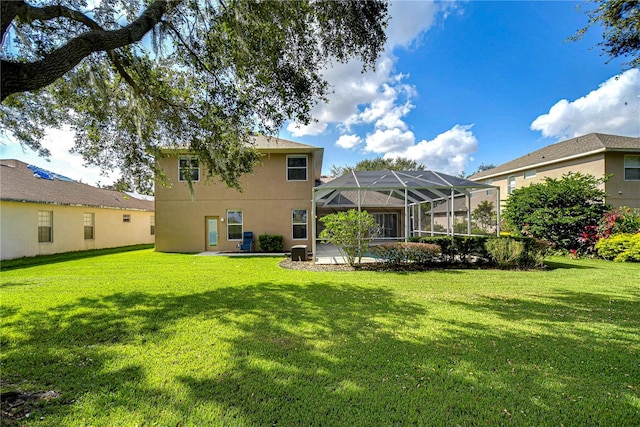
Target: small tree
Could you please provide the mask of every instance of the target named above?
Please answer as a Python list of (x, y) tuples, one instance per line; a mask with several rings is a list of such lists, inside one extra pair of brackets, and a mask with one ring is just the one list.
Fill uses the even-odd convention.
[(472, 212), (472, 218), (480, 228), (482, 228), (484, 232), (490, 232), (494, 230), (496, 226), (496, 218), (497, 218), (493, 202), (486, 201), (482, 201)]
[(341, 254), (347, 261), (349, 265), (353, 266), (361, 263), (362, 256), (366, 253), (369, 246), (370, 241), (378, 235), (379, 229), (374, 217), (366, 211), (359, 211), (354, 209), (344, 212), (339, 212), (327, 215), (319, 219), (326, 225), (319, 236), (323, 241), (337, 246)]
[(597, 187), (606, 179), (596, 179), (593, 175), (577, 173), (569, 173), (558, 179), (548, 177), (542, 182), (514, 190), (506, 202), (503, 217), (509, 228), (519, 235), (528, 235), (555, 243), (559, 248), (568, 250), (581, 248), (579, 237), (586, 227), (596, 226), (603, 215), (610, 208), (604, 202), (606, 193)]

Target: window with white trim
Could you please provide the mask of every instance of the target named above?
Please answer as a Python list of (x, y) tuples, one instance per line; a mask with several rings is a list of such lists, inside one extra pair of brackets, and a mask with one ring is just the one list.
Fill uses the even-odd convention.
[(536, 175), (536, 170), (534, 169), (532, 170), (528, 170), (524, 172), (524, 179), (530, 179), (535, 177)]
[(507, 182), (507, 193), (510, 194), (516, 189), (516, 177), (514, 176), (509, 176)]
[(243, 240), (243, 210), (227, 210), (227, 240)]
[(155, 235), (155, 216), (153, 215), (151, 216), (150, 217), (150, 235)]
[(183, 156), (179, 158), (179, 181), (183, 182), (190, 181), (194, 182), (198, 182), (200, 174), (199, 161), (197, 156)]
[(94, 225), (95, 218), (94, 213), (84, 213), (83, 217), (84, 233), (84, 239), (87, 240), (92, 240), (95, 238), (94, 233)]
[(624, 155), (624, 176), (626, 181), (636, 181), (640, 180), (640, 155)]
[(52, 225), (53, 221), (53, 211), (38, 211), (38, 242), (42, 243), (51, 242), (53, 241)]
[(294, 240), (307, 240), (307, 209), (292, 209), (292, 235)]
[(288, 155), (286, 161), (287, 159), (287, 181), (307, 181), (307, 177), (308, 155)]

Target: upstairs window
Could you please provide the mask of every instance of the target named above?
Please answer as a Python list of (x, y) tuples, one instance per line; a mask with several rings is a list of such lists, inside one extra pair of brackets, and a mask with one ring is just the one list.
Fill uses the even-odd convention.
[(94, 224), (95, 218), (94, 213), (84, 213), (84, 217), (83, 221), (84, 225), (84, 239), (87, 240), (93, 240), (94, 238)]
[(530, 179), (535, 177), (536, 175), (536, 171), (534, 168), (533, 170), (529, 170), (524, 172), (524, 179)]
[(183, 182), (187, 181), (198, 182), (200, 173), (198, 157), (192, 156), (184, 156), (179, 158), (179, 181)]
[(308, 157), (305, 155), (291, 155), (287, 157), (287, 181), (307, 181), (307, 169)]
[(636, 181), (640, 180), (640, 155), (625, 155), (624, 158), (624, 176), (626, 181)]
[(515, 176), (510, 176), (508, 177), (507, 186), (507, 193), (510, 194), (515, 190), (516, 186), (516, 180)]
[(123, 223), (130, 223), (131, 221), (131, 215), (129, 214), (123, 214)]
[(52, 228), (53, 216), (53, 211), (38, 211), (38, 242), (52, 242), (53, 240)]
[[(485, 194), (487, 195), (485, 196), (492, 196), (493, 194), (493, 189), (488, 189)], [(488, 180), (486, 183), (486, 184), (491, 185), (493, 185), (493, 180)]]

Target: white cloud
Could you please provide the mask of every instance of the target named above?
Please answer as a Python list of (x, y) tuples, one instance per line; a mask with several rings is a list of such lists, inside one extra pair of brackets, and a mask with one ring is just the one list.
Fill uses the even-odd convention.
[(365, 151), (377, 153), (386, 153), (394, 151), (399, 151), (407, 149), (415, 143), (415, 135), (410, 131), (404, 131), (398, 128), (392, 129), (378, 129), (374, 131), (374, 133), (367, 135)]
[(454, 6), (453, 1), (439, 6), (436, 2), (424, 1), (419, 2), (413, 1), (393, 1), (389, 8), (391, 19), (386, 32), (388, 38), (387, 43), (388, 47), (401, 47), (408, 48), (418, 43), (420, 36), (433, 26), (435, 18), (438, 13)]
[(453, 175), (456, 175), (464, 171), (467, 162), (471, 159), (471, 155), (477, 151), (478, 147), (478, 142), (475, 136), (471, 130), (472, 125), (456, 125), (451, 129), (437, 136), (431, 141), (424, 140), (400, 150), (391, 150), (387, 152), (384, 157), (388, 158), (405, 157), (423, 164), (429, 169)]
[(292, 123), (288, 124), (287, 129), (293, 136), (316, 135), (325, 132), (330, 124), (336, 125), (345, 133), (351, 133), (351, 126), (358, 124), (374, 124), (378, 128), (399, 128), (406, 131), (406, 124), (401, 120), (413, 107), (410, 101), (416, 90), (410, 85), (403, 82), (408, 76), (394, 71), (396, 59), (392, 51), (397, 48), (409, 48), (419, 41), (420, 37), (431, 28), (438, 14), (453, 7), (453, 3), (417, 2), (398, 1), (391, 4), (389, 10), (391, 18), (386, 31), (387, 43), (374, 71), (370, 70), (361, 74), (362, 63), (355, 61), (344, 64), (336, 63), (324, 72), (324, 77), (334, 89), (327, 97), (330, 102), (317, 105), (312, 111), (312, 116), (318, 121), (308, 126)]
[(640, 136), (640, 69), (631, 69), (602, 83), (597, 89), (582, 97), (571, 102), (565, 99), (559, 101), (551, 107), (548, 113), (540, 116), (534, 120), (530, 126), (532, 130), (540, 131), (544, 137), (552, 137), (563, 139), (575, 137), (594, 132), (632, 136)]
[(335, 144), (336, 146), (347, 149), (352, 149), (362, 143), (362, 138), (357, 135), (352, 134), (350, 135), (343, 135), (339, 137)]

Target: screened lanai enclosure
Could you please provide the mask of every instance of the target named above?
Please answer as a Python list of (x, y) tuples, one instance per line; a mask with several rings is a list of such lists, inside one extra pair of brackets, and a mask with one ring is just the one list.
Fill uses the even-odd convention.
[(330, 213), (352, 209), (365, 210), (374, 216), (380, 228), (380, 235), (376, 238), (381, 241), (406, 241), (412, 236), (472, 234), (472, 210), (484, 201), (492, 202), (495, 208), (496, 222), (491, 232), (499, 233), (499, 206), (500, 200), (499, 187), (481, 183), (433, 171), (385, 171), (353, 171), (314, 188), (312, 203), (312, 220), (313, 251), (315, 255), (317, 238), (322, 228), (322, 222), (317, 219)]

